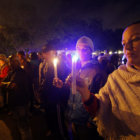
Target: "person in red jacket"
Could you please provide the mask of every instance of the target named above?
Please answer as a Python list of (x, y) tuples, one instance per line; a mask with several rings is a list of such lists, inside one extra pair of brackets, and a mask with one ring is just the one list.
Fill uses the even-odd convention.
[(8, 65), (6, 56), (4, 54), (0, 54), (0, 84), (3, 80), (3, 79), (7, 77), (9, 69), (9, 66)]
[(6, 56), (4, 54), (0, 54), (0, 107), (3, 107), (6, 102), (6, 95), (4, 91), (2, 91), (2, 83), (1, 82), (7, 77), (9, 70), (9, 66), (8, 65)]

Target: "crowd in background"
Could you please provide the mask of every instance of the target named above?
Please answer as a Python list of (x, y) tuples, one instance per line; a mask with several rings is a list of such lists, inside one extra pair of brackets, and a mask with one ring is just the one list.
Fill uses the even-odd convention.
[[(104, 139), (100, 137), (96, 131), (96, 127), (92, 121), (92, 119), (89, 115), (85, 110), (83, 116), (74, 116), (78, 112), (70, 108), (76, 104), (71, 102), (71, 100), (76, 100), (73, 102), (77, 102), (76, 106), (81, 103), (77, 99), (81, 99), (70, 96), (70, 89), (66, 87), (64, 91), (54, 85), (53, 86), (54, 74), (54, 70), (53, 59), (57, 57), (58, 59), (58, 64), (57, 68), (58, 74), (58, 78), (62, 80), (65, 84), (65, 80), (71, 72), (72, 68), (72, 54), (67, 54), (64, 52), (57, 54), (57, 52), (52, 44), (48, 44), (43, 46), (41, 52), (33, 52), (29, 54), (22, 51), (17, 52), (17, 54), (13, 54), (7, 58), (4, 54), (0, 54), (0, 104), (1, 110), (4, 109), (7, 111), (7, 115), (14, 116), (17, 121), (18, 130), (21, 135), (21, 140), (27, 140), (32, 139), (30, 126), (29, 123), (29, 117), (36, 108), (44, 112), (49, 130), (46, 133), (47, 136), (53, 135), (55, 139), (74, 139), (78, 140), (87, 139), (91, 139), (96, 137), (96, 139)], [(77, 62), (77, 71), (93, 67), (100, 67), (106, 78), (111, 73), (121, 64), (121, 56), (116, 54), (109, 55), (107, 51), (105, 54), (101, 54), (98, 56), (90, 56), (89, 61), (90, 59), (91, 65), (83, 67), (79, 59)], [(100, 87), (99, 80), (102, 78), (98, 76), (92, 84), (99, 88), (90, 90), (94, 93), (98, 92), (100, 88), (104, 85), (106, 80), (105, 79)], [(93, 49), (89, 54), (91, 55)], [(84, 108), (78, 107), (82, 110)]]

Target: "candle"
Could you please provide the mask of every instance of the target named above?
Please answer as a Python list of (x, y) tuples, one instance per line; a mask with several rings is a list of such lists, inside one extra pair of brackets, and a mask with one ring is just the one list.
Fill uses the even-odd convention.
[(54, 78), (58, 78), (57, 71), (57, 67), (58, 59), (56, 57), (53, 62), (54, 64)]
[(76, 62), (78, 58), (75, 54), (72, 58), (72, 94), (76, 94)]

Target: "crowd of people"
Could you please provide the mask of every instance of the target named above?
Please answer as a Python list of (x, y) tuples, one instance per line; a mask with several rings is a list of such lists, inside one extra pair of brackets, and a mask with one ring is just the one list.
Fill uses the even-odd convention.
[[(122, 44), (126, 60), (124, 65), (120, 65), (120, 56), (116, 54), (109, 55), (108, 53), (97, 56), (93, 56), (92, 54), (94, 50), (94, 43), (89, 37), (83, 36), (78, 39), (76, 45), (76, 51), (79, 57), (79, 58), (76, 64), (76, 90), (73, 94), (72, 87), (72, 80), (73, 78), (71, 73), (72, 69), (72, 54), (68, 54), (62, 53), (58, 55), (54, 45), (50, 42), (42, 47), (41, 52), (33, 52), (28, 55), (23, 51), (19, 51), (15, 54), (13, 54), (7, 58), (4, 54), (0, 54), (0, 110), (6, 110), (8, 115), (16, 119), (17, 127), (20, 134), (20, 140), (32, 140), (32, 131), (30, 126), (29, 117), (35, 109), (41, 110), (44, 114), (46, 119), (48, 129), (46, 133), (47, 137), (53, 136), (53, 140), (99, 140), (108, 139), (119, 140), (123, 139), (138, 140), (140, 139), (140, 94), (139, 96), (140, 87), (140, 22), (136, 22), (128, 26), (124, 31), (122, 37)], [(54, 74), (54, 66), (53, 62), (54, 58), (58, 58), (57, 71), (57, 78)]]

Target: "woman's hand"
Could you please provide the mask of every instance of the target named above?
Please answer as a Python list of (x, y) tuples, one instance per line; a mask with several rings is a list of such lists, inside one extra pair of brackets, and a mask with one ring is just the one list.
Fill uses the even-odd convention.
[(53, 86), (57, 87), (58, 88), (62, 88), (63, 86), (63, 81), (58, 78), (54, 78), (53, 81)]

